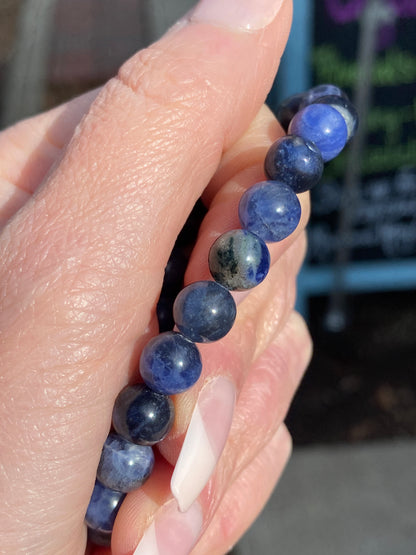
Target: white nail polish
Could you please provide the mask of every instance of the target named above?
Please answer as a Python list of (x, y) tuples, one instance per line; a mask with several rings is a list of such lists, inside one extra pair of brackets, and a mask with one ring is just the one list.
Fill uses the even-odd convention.
[(201, 508), (199, 504), (195, 503), (189, 508), (187, 512), (180, 512), (175, 501), (171, 501), (160, 509), (156, 514), (154, 520), (150, 526), (145, 532), (133, 555), (188, 555), (196, 543), (200, 535), (202, 529), (203, 517)]
[(234, 384), (228, 379), (223, 377), (218, 377), (207, 383), (200, 392), (185, 438), (182, 448), (171, 479), (171, 491), (182, 511), (186, 511), (197, 498), (205, 486), (213, 472), (224, 448), (231, 426), (236, 396)]
[(285, 0), (200, 0), (196, 7), (192, 13), (190, 19), (195, 21), (228, 27), (233, 30), (241, 30), (250, 31), (264, 28), (273, 21)]

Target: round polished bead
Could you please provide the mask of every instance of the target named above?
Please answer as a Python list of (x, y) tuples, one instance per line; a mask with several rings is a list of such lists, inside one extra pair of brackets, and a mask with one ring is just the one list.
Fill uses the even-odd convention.
[(304, 94), (296, 94), (289, 97), (282, 102), (278, 107), (276, 112), (276, 116), (283, 129), (287, 132), (290, 122), (294, 116), (298, 111), (301, 104), (304, 98)]
[(318, 147), (325, 162), (330, 160), (337, 156), (345, 146), (348, 134), (347, 127), (344, 119), (338, 111), (330, 106), (318, 103), (307, 106), (296, 114), (290, 123), (289, 130), (290, 134), (298, 135), (305, 139), (313, 142)]
[(359, 119), (357, 111), (352, 103), (346, 98), (332, 95), (328, 96), (321, 97), (313, 103), (326, 104), (332, 107), (338, 111), (342, 116), (347, 126), (347, 142), (354, 136), (356, 132), (358, 127)]
[(236, 305), (229, 291), (217, 283), (212, 281), (200, 281), (191, 284), (184, 288), (178, 295), (175, 301), (173, 310), (175, 323), (179, 330), (188, 338), (193, 341), (206, 343), (218, 340), (225, 336), (231, 328), (234, 322), (236, 315)]
[(251, 233), (245, 230), (237, 229), (225, 233), (218, 238), (211, 247), (209, 254), (209, 267), (214, 280), (230, 290), (246, 290), (254, 287), (264, 280), (269, 270), (270, 264), (270, 255), (268, 249), (263, 240)]
[(301, 208), (299, 200), (293, 190), (286, 183), (271, 181), (264, 181), (256, 184), (247, 190), (243, 195), (240, 201), (239, 208), (239, 215), (242, 227), (260, 237), (267, 242), (278, 242), (289, 236), (296, 228), (299, 222), (301, 214)]
[(284, 182), (292, 188), (295, 193), (300, 193), (311, 189), (317, 184), (322, 176), (324, 163), (320, 152), (316, 145), (310, 141), (305, 140), (301, 137), (294, 135), (288, 135), (277, 140), (270, 148), (267, 153), (265, 160), (264, 169), (267, 177), (272, 180)]
[(320, 84), (310, 89), (304, 93), (298, 109), (302, 109), (308, 105), (313, 103), (322, 97), (330, 95), (333, 96), (338, 96), (336, 97), (347, 99), (347, 97), (343, 90), (337, 86), (332, 84)]
[(146, 385), (154, 391), (162, 394), (169, 395), (180, 393), (190, 388), (198, 379), (202, 370), (202, 364), (200, 354), (196, 345), (181, 334), (173, 331), (160, 334), (149, 341), (143, 350), (140, 361), (140, 373)]
[(152, 472), (154, 464), (154, 453), (150, 446), (137, 445), (129, 441), (117, 434), (111, 433), (107, 438), (103, 447), (97, 473), (97, 479), (104, 485), (109, 488), (126, 493), (139, 488), (145, 482)]
[(103, 533), (111, 533), (115, 519), (121, 504), (126, 494), (106, 487), (97, 480), (96, 480), (92, 495), (86, 513), (85, 520), (88, 527), (93, 530)]
[(116, 431), (122, 436), (132, 442), (142, 445), (153, 445), (163, 439), (171, 429), (174, 419), (174, 406), (172, 401), (168, 396), (157, 393), (143, 384), (132, 385), (125, 387), (119, 394), (115, 402), (113, 413), (113, 425)]

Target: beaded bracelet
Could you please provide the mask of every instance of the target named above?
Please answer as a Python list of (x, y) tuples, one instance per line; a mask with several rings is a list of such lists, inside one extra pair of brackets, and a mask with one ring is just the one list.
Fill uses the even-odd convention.
[(290, 133), (273, 143), (266, 155), (264, 167), (267, 180), (255, 184), (243, 194), (239, 204), (239, 217), (242, 228), (226, 232), (215, 241), (209, 252), (209, 268), (214, 281), (200, 281), (192, 283), (179, 292), (173, 306), (173, 319), (178, 331), (164, 331), (149, 341), (140, 357), (140, 372), (143, 383), (124, 388), (116, 399), (112, 419), (114, 431), (110, 433), (104, 445), (97, 472), (97, 479), (86, 515), (90, 539), (97, 544), (109, 545), (115, 517), (126, 493), (140, 487), (151, 474), (154, 463), (153, 446), (164, 438), (172, 427), (174, 416), (174, 405), (169, 396), (187, 391), (198, 379), (202, 370), (200, 353), (195, 343), (205, 343), (219, 340), (230, 331), (236, 316), (236, 305), (230, 291), (250, 290), (264, 280), (270, 268), (270, 254), (265, 242), (278, 242), (289, 236), (297, 228), (301, 215), (301, 205), (296, 195), (311, 189), (318, 183), (322, 175), (324, 163), (337, 156), (354, 134), (358, 125), (357, 112), (343, 91), (334, 85), (319, 85), (302, 94), (297, 94), (284, 101), (277, 110), (277, 117), (285, 131)]

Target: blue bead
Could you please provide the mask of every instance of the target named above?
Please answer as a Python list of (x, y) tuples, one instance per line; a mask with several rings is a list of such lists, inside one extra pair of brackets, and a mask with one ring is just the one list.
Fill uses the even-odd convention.
[(278, 107), (276, 112), (276, 116), (283, 129), (287, 132), (290, 122), (294, 116), (299, 110), (301, 104), (304, 99), (304, 94), (296, 94), (289, 97), (282, 102)]
[(331, 84), (322, 84), (314, 87), (310, 89), (304, 94), (299, 106), (299, 110), (303, 109), (306, 106), (315, 102), (322, 97), (331, 95), (332, 96), (338, 96), (336, 97), (347, 99), (347, 95), (338, 86)]
[(355, 134), (357, 130), (359, 122), (359, 119), (357, 111), (352, 103), (348, 99), (338, 96), (333, 95), (321, 97), (313, 103), (326, 104), (337, 110), (341, 115), (344, 119), (347, 126), (347, 141), (349, 141)]
[(125, 438), (134, 443), (145, 445), (153, 445), (163, 439), (171, 429), (174, 419), (174, 406), (172, 401), (168, 396), (157, 393), (153, 391), (144, 384), (139, 384), (132, 386), (128, 386), (121, 391), (116, 399), (113, 411), (113, 425), (116, 431)]
[(104, 444), (97, 472), (97, 478), (103, 485), (114, 490), (126, 493), (139, 488), (148, 478), (153, 470), (154, 462), (154, 453), (150, 446), (137, 445), (125, 439), (119, 435), (111, 433), (107, 438)]
[(243, 195), (240, 201), (239, 208), (239, 216), (243, 228), (257, 235), (267, 242), (275, 242), (280, 241), (289, 236), (296, 228), (299, 222), (301, 214), (301, 208), (300, 203), (296, 195), (290, 187), (282, 182), (268, 181), (264, 181), (256, 184), (247, 190)]
[(324, 164), (320, 151), (315, 144), (298, 136), (292, 135), (288, 135), (277, 140), (270, 148), (266, 155), (264, 167), (266, 175), (269, 179), (283, 182), (290, 186), (296, 194), (309, 190), (317, 184), (322, 176)]
[(289, 133), (298, 135), (307, 140), (314, 142), (320, 151), (325, 162), (330, 160), (339, 154), (346, 144), (348, 134), (347, 127), (344, 119), (337, 110), (328, 105), (320, 104), (311, 104), (296, 114), (292, 120), (289, 127)]
[(263, 240), (251, 233), (245, 230), (237, 229), (225, 233), (218, 238), (211, 247), (209, 254), (209, 267), (214, 280), (230, 290), (246, 290), (254, 287), (264, 280), (269, 270), (270, 264), (270, 255), (268, 249)]
[(111, 533), (117, 513), (126, 494), (106, 487), (97, 480), (95, 484), (89, 505), (87, 509), (85, 520), (88, 527), (96, 531), (104, 533)]
[(217, 283), (212, 281), (201, 281), (190, 284), (180, 292), (175, 301), (173, 310), (175, 323), (179, 330), (188, 338), (196, 342), (210, 342), (218, 340), (227, 334), (234, 322), (236, 315), (236, 305), (229, 291)]
[(143, 379), (147, 386), (159, 393), (168, 395), (180, 393), (190, 388), (198, 379), (202, 370), (202, 364), (199, 352), (197, 346), (179, 333), (171, 331), (160, 334), (152, 339), (145, 347), (142, 353), (140, 361), (140, 372)]

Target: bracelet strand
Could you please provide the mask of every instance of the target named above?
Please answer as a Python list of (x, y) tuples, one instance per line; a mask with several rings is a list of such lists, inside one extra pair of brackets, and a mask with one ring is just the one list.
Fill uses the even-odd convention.
[(238, 209), (241, 228), (225, 232), (212, 245), (208, 258), (213, 281), (197, 281), (183, 288), (176, 297), (173, 307), (173, 319), (178, 331), (164, 331), (149, 341), (141, 354), (139, 370), (143, 383), (128, 386), (121, 391), (115, 402), (112, 420), (113, 428), (104, 445), (97, 472), (97, 478), (85, 519), (88, 527), (90, 540), (100, 545), (109, 545), (114, 521), (126, 493), (140, 487), (150, 477), (154, 464), (154, 455), (152, 447), (166, 437), (174, 422), (174, 404), (169, 396), (184, 392), (195, 384), (202, 371), (201, 357), (196, 343), (206, 343), (219, 340), (229, 332), (235, 320), (237, 311), (235, 302), (230, 291), (244, 291), (255, 287), (265, 279), (270, 267), (270, 254), (266, 243), (280, 241), (292, 234), (300, 222), (301, 208), (297, 195), (313, 188), (321, 180), (324, 163), (336, 157), (353, 136), (358, 126), (358, 114), (345, 93), (335, 85), (328, 84), (316, 86), (305, 93), (293, 95), (282, 103), (277, 110), (277, 117), (287, 135), (274, 142), (267, 152), (264, 165), (266, 180), (252, 185), (242, 196)]

